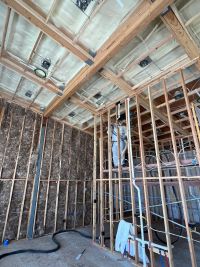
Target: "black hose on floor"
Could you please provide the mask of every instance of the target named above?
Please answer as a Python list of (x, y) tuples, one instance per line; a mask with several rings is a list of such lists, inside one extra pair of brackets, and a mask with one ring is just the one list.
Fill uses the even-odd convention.
[(47, 250), (35, 249), (23, 249), (10, 252), (5, 253), (0, 255), (0, 260), (8, 256), (19, 254), (26, 253), (32, 253), (36, 254), (40, 253), (44, 254), (51, 253), (58, 251), (61, 247), (61, 245), (57, 239), (56, 238), (57, 235), (62, 233), (69, 232), (73, 232), (77, 233), (86, 238), (91, 239), (92, 239), (92, 237), (77, 230), (71, 229), (67, 230), (62, 230), (55, 232), (52, 236), (52, 240), (56, 245), (56, 247), (52, 249)]

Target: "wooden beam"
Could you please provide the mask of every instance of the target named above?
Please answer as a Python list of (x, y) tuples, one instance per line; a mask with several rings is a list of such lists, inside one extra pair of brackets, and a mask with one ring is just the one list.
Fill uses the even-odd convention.
[(111, 134), (112, 136), (111, 129), (110, 111), (109, 109), (108, 112), (108, 148), (108, 159), (109, 177), (109, 214), (110, 232), (110, 249), (113, 253), (114, 247), (114, 232), (113, 215), (113, 189), (112, 172), (112, 145)]
[[(171, 7), (169, 7), (169, 11), (164, 14), (161, 18), (165, 25), (174, 36), (175, 38), (178, 42), (185, 50), (189, 58), (192, 59), (196, 58), (200, 56), (199, 51), (199, 49), (197, 45), (194, 41), (192, 37), (187, 30), (184, 24), (181, 20), (180, 16), (179, 16), (175, 6), (174, 5)], [(200, 61), (198, 58), (196, 65), (200, 71)]]
[(181, 172), (179, 156), (176, 142), (174, 130), (172, 122), (172, 117), (170, 108), (169, 104), (169, 100), (167, 92), (166, 82), (167, 81), (163, 80), (163, 88), (165, 99), (167, 110), (167, 114), (169, 122), (171, 138), (172, 138), (172, 142), (174, 155), (176, 166), (176, 168), (178, 179), (180, 194), (182, 203), (184, 218), (186, 228), (187, 236), (189, 247), (190, 254), (191, 258), (192, 267), (196, 267), (197, 266), (195, 253), (193, 240), (192, 239), (192, 235), (190, 227), (189, 228), (190, 219), (187, 206), (186, 199), (186, 195), (184, 186), (183, 182), (180, 177), (181, 177)]
[[(136, 96), (136, 101), (137, 115), (138, 127), (139, 137), (140, 153), (141, 161), (143, 186), (145, 202), (146, 213), (147, 223), (148, 237), (150, 242), (154, 241), (153, 240), (152, 224), (150, 211), (149, 207), (150, 205), (148, 187), (148, 181), (144, 178), (147, 177), (146, 165), (145, 158), (145, 154), (143, 138), (143, 134), (141, 120), (140, 106), (138, 102), (138, 96)], [(151, 265), (154, 266), (155, 266), (155, 260), (152, 248), (151, 247), (149, 248), (150, 252)]]
[(93, 106), (88, 103), (84, 102), (83, 102), (77, 97), (79, 96), (72, 96), (70, 99), (71, 102), (79, 106), (80, 107), (81, 107), (89, 111), (94, 115), (98, 115), (98, 113)]
[[(54, 93), (58, 95), (57, 97), (60, 98), (58, 97), (64, 93), (59, 89), (59, 88), (52, 84), (48, 81), (42, 79), (36, 76), (33, 71), (29, 70), (25, 70), (26, 66), (19, 62), (15, 60), (15, 58), (4, 54), (1, 58), (0, 56), (0, 64), (4, 65), (7, 69), (8, 68), (21, 75), (25, 78)], [(97, 113), (94, 107), (87, 103), (83, 103), (78, 97), (79, 96), (73, 96), (70, 100), (75, 104), (78, 106), (82, 107), (91, 112), (91, 113), (96, 115)]]
[(0, 52), (0, 56), (1, 56), (4, 49), (6, 37), (7, 31), (8, 26), (10, 17), (11, 9), (9, 8), (7, 8), (7, 12), (5, 20), (3, 34), (1, 44)]
[[(168, 119), (166, 115), (158, 109), (157, 109), (153, 103), (152, 104), (152, 108), (153, 106), (155, 116), (165, 123), (167, 125), (169, 125)], [(177, 131), (186, 136), (188, 135), (188, 132), (184, 130), (183, 129), (180, 125), (174, 122), (174, 120), (172, 120), (173, 126), (175, 131)], [(139, 103), (146, 109), (150, 110), (150, 106), (148, 102), (141, 94), (138, 99)]]
[[(124, 91), (129, 95), (133, 95), (133, 91), (131, 85), (130, 85), (125, 81), (121, 78), (117, 77), (117, 75), (110, 71), (108, 71), (104, 69), (100, 73), (102, 76), (110, 80), (116, 85)], [(155, 105), (153, 105), (155, 116), (164, 122), (168, 125), (168, 120), (166, 115), (162, 111), (157, 109)], [(138, 100), (143, 107), (147, 110), (150, 110), (150, 106), (147, 100), (141, 94), (138, 96)], [(173, 120), (174, 128), (176, 130), (185, 135), (189, 134), (188, 133), (182, 129), (183, 128), (179, 125), (174, 123), (174, 121)]]
[[(94, 64), (89, 68), (85, 68), (80, 71), (68, 85), (64, 92), (64, 94), (61, 98), (57, 100), (52, 102), (47, 109), (44, 116), (48, 116), (64, 102), (68, 98), (75, 92), (89, 79), (100, 69), (104, 66), (107, 61), (111, 58), (123, 47), (131, 40), (140, 32), (148, 26), (150, 22), (151, 22), (163, 11), (165, 7), (171, 4), (173, 0), (158, 0), (151, 4), (147, 2), (142, 2), (134, 12), (108, 40), (105, 44), (100, 50), (95, 58)], [(13, 0), (9, 0), (10, 3)]]
[(72, 53), (82, 60), (86, 62), (90, 62), (91, 65), (93, 62), (93, 57), (86, 51), (81, 47), (78, 45), (73, 43), (73, 40), (72, 40), (68, 37), (60, 30), (52, 24), (49, 23), (38, 13), (29, 5), (23, 1), (21, 0), (2, 0), (2, 2), (9, 6), (11, 8), (17, 13), (22, 16), (29, 22), (41, 30), (42, 32), (50, 37), (62, 46), (69, 50)]
[(51, 84), (45, 80), (40, 78), (34, 74), (34, 72), (30, 70), (25, 70), (26, 66), (18, 61), (13, 57), (4, 53), (4, 55), (0, 57), (0, 64), (1, 64), (7, 68), (14, 71), (21, 75), (25, 78), (39, 85), (40, 86), (45, 88), (57, 94), (62, 94), (62, 91), (58, 88), (55, 85)]
[[(97, 177), (97, 134), (96, 119), (96, 115), (94, 118), (94, 141), (93, 158), (93, 241), (96, 242), (96, 230), (97, 208), (97, 185), (96, 181)], [(85, 191), (84, 194), (85, 196)]]
[(0, 108), (0, 130), (1, 128), (1, 127), (4, 115), (5, 111), (5, 106), (1, 107)]
[(165, 232), (168, 250), (169, 260), (169, 265), (172, 267), (174, 267), (173, 255), (172, 250), (171, 238), (169, 232), (170, 234), (167, 207), (166, 203), (166, 199), (163, 181), (162, 176), (162, 169), (160, 159), (160, 152), (158, 143), (158, 139), (156, 129), (155, 116), (155, 112), (154, 114), (155, 108), (154, 110), (151, 94), (150, 87), (148, 87), (148, 92), (150, 109), (151, 113), (152, 125), (154, 139), (156, 156), (156, 160), (158, 171), (158, 175), (160, 190), (161, 197), (162, 203), (162, 207), (164, 220)]

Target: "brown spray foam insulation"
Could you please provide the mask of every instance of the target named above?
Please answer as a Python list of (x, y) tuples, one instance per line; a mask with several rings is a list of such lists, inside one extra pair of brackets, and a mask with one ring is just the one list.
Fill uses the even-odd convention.
[(42, 180), (40, 183), (39, 190), (37, 206), (36, 216), (35, 229), (35, 236), (39, 236), (44, 234), (44, 228), (43, 224), (44, 216), (45, 203), (46, 197), (47, 185), (47, 181), (42, 182)]
[(85, 208), (85, 212), (84, 225), (91, 225), (92, 221), (92, 204), (90, 203), (86, 203)]
[(77, 183), (77, 202), (81, 202), (82, 203), (83, 202), (84, 190), (84, 183), (81, 181)]
[(91, 181), (87, 181), (86, 183), (85, 196), (85, 201), (87, 202), (91, 202), (91, 184), (92, 186)]
[(41, 176), (40, 174), (41, 179), (48, 179), (50, 163), (51, 153), (52, 141), (53, 135), (54, 121), (50, 119), (48, 122), (47, 128), (46, 139), (43, 155), (43, 159), (41, 171)]
[(62, 220), (64, 220), (65, 210), (66, 192), (66, 188), (67, 182), (63, 181), (63, 183), (61, 180), (60, 184), (60, 188), (58, 201), (58, 205), (57, 220), (57, 230), (59, 230), (63, 229), (64, 225), (64, 221)]
[(92, 211), (91, 196), (91, 183), (89, 180), (87, 183), (86, 181), (85, 196), (85, 213), (84, 224), (87, 225), (91, 224), (92, 215)]
[(21, 226), (20, 233), (20, 238), (25, 238), (26, 236), (28, 224), (28, 219), (30, 208), (31, 194), (33, 187), (33, 183), (32, 181), (28, 181), (26, 193), (24, 205), (22, 216)]
[(93, 137), (88, 135), (87, 134), (86, 143), (86, 166), (85, 179), (90, 180), (92, 180), (93, 176)]
[(25, 110), (20, 107), (18, 107), (15, 105), (13, 105), (12, 110), (13, 117), (12, 122), (12, 126), (10, 130), (10, 134), (8, 144), (7, 150), (5, 156), (3, 167), (2, 178), (12, 178), (14, 171), (16, 160), (17, 155), (18, 151), (20, 134), (22, 126), (23, 117), (25, 113)]
[[(37, 156), (38, 150), (38, 146), (40, 134), (41, 121), (41, 117), (37, 115), (37, 119), (35, 132), (34, 136), (33, 149), (30, 161), (29, 178), (29, 179), (33, 180), (35, 175), (36, 168), (36, 164), (38, 155)], [(32, 127), (34, 127), (33, 124)]]
[(28, 164), (30, 152), (32, 141), (33, 131), (33, 127), (35, 118), (35, 114), (33, 112), (29, 111), (27, 111), (25, 123), (22, 138), (22, 142), (21, 144), (19, 156), (17, 169), (16, 172), (16, 178), (25, 178), (27, 174)]
[(57, 183), (55, 182), (50, 182), (49, 189), (49, 193), (47, 207), (47, 217), (46, 224), (45, 233), (52, 233), (54, 231), (55, 213), (56, 201), (56, 197)]
[(0, 166), (1, 166), (3, 158), (5, 147), (7, 135), (9, 130), (10, 121), (11, 117), (10, 106), (11, 105), (3, 103), (4, 107), (5, 105), (5, 110), (4, 115), (2, 119), (2, 122), (0, 130)]
[(17, 235), (18, 223), (20, 211), (20, 207), (22, 200), (23, 196), (23, 192), (22, 189), (24, 186), (25, 181), (15, 181), (14, 189), (13, 191), (11, 203), (9, 213), (6, 230), (5, 235), (5, 239), (15, 239)]
[(85, 169), (87, 168), (86, 161), (86, 152), (87, 154), (86, 147), (86, 136), (87, 136), (84, 132), (80, 132), (80, 141), (78, 157), (79, 157), (78, 163), (79, 162), (78, 166), (78, 170), (77, 175), (79, 180), (83, 180), (85, 176)]
[(76, 227), (78, 227), (82, 226), (83, 222), (83, 204), (81, 203), (77, 203), (76, 210)]
[(4, 222), (6, 214), (6, 212), (8, 204), (9, 196), (11, 185), (11, 181), (0, 181), (0, 240), (2, 240), (2, 235), (4, 226)]
[(58, 123), (57, 122), (55, 127), (54, 142), (53, 147), (52, 164), (51, 177), (50, 179), (58, 180), (60, 171), (60, 146), (61, 142), (62, 128), (62, 124)]
[(69, 180), (70, 178), (70, 169), (71, 161), (70, 163), (71, 157), (71, 142), (72, 128), (68, 126), (65, 125), (64, 133), (64, 137), (62, 150), (61, 167), (61, 179), (64, 180)]
[(74, 217), (75, 213), (74, 215), (75, 207), (75, 184), (77, 183), (73, 182), (70, 182), (69, 185), (68, 201), (68, 205), (67, 220), (67, 228), (72, 228), (74, 224), (74, 219), (75, 219)]
[(78, 159), (79, 147), (80, 135), (80, 131), (79, 131), (76, 129), (72, 129), (71, 144), (71, 157), (70, 174), (70, 179), (75, 180), (77, 179), (77, 167)]

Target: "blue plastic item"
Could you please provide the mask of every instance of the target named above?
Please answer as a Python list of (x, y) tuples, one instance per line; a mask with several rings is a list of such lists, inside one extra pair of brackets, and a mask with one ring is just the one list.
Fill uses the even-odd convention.
[(3, 246), (7, 247), (9, 244), (9, 239), (8, 241), (7, 239), (3, 241)]
[(197, 165), (197, 160), (196, 159), (192, 159), (192, 163), (193, 165)]

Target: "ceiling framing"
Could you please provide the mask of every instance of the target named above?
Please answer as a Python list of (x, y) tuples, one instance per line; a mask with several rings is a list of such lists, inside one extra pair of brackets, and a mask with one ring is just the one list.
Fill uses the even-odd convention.
[[(41, 0), (0, 0), (0, 7), (0, 46), (0, 93), (1, 97), (32, 109), (46, 116), (51, 116), (60, 121), (90, 132), (93, 126), (93, 116), (104, 112), (108, 108), (114, 107), (116, 102), (128, 96), (139, 94), (140, 105), (145, 109), (141, 113), (146, 143), (151, 142), (151, 127), (149, 123), (149, 104), (146, 95), (147, 86), (151, 86), (155, 113), (159, 128), (166, 134), (169, 129), (167, 123), (162, 90), (159, 82), (162, 77), (167, 78), (167, 89), (169, 93), (171, 106), (175, 105), (173, 94), (180, 85), (180, 78), (177, 70), (184, 68), (184, 74), (190, 97), (197, 97), (196, 92), (200, 87), (194, 86), (193, 81), (198, 81), (200, 74), (199, 48), (200, 42), (200, 8), (198, 0), (158, 0), (154, 1), (142, 0), (126, 0), (122, 6), (115, 0), (96, 0), (91, 2), (84, 14), (72, 0), (63, 1), (53, 0), (49, 1)], [(187, 126), (185, 118), (179, 118), (177, 114), (185, 107), (181, 106), (173, 115), (173, 121), (175, 128), (180, 134), (187, 135), (190, 130)], [(46, 58), (51, 58), (51, 65), (47, 72), (47, 76), (44, 80), (35, 75), (34, 69), (41, 66), (41, 61)], [(149, 64), (145, 67), (140, 67), (140, 62), (146, 58), (150, 60)], [(27, 97), (27, 90), (31, 90), (31, 97)], [(137, 130), (134, 135), (138, 135)]]

